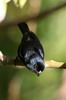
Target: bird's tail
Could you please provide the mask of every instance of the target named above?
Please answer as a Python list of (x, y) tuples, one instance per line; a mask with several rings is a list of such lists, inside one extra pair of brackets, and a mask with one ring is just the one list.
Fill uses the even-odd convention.
[(29, 30), (28, 26), (24, 21), (23, 23), (19, 23), (18, 26), (23, 34), (23, 35), (28, 32), (29, 32)]

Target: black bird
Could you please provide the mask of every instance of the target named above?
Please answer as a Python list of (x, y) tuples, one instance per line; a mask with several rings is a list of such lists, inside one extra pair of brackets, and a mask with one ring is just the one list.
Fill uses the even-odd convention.
[(44, 51), (42, 46), (39, 40), (35, 34), (31, 31), (29, 29), (26, 23), (19, 23), (18, 26), (20, 29), (23, 35), (23, 37), (19, 46), (18, 51), (18, 57), (23, 63), (24, 61), (25, 66), (30, 70), (35, 73), (39, 76), (42, 71), (44, 70), (45, 66), (43, 59), (44, 57)]

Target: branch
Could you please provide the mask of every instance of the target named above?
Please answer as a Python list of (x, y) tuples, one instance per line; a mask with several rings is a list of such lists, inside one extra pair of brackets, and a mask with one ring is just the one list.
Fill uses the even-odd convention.
[[(6, 65), (14, 65), (18, 68), (23, 68), (24, 65), (23, 62), (22, 62), (18, 60), (17, 61), (15, 65), (15, 59), (14, 58), (10, 58), (4, 55), (3, 54), (0, 50), (0, 66), (1, 64)], [(45, 61), (45, 67), (48, 68), (57, 68), (66, 69), (66, 63), (62, 62), (58, 62), (51, 60), (49, 61)]]
[(14, 65), (19, 68), (20, 67), (21, 69), (24, 65), (23, 62), (22, 62), (19, 60), (16, 61), (16, 64), (15, 62), (15, 58), (10, 58), (4, 55), (3, 54), (0, 50), (0, 65)]
[(33, 20), (38, 20), (42, 18), (44, 18), (49, 15), (62, 8), (66, 7), (66, 1), (65, 3), (53, 8), (49, 9), (45, 11), (40, 12), (39, 14), (37, 13), (31, 16), (32, 15), (27, 16), (22, 18), (22, 17), (11, 21), (11, 22), (6, 23), (2, 23), (0, 24), (0, 28), (7, 27), (14, 25), (15, 25), (21, 22), (25, 22)]

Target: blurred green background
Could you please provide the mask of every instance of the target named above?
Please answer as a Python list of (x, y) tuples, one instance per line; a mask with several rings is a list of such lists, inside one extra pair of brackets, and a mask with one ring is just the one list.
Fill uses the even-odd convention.
[[(38, 77), (33, 73), (29, 71), (29, 70), (25, 68), (23, 69), (19, 69), (15, 68), (12, 66), (0, 66), (0, 100), (55, 100), (54, 96), (61, 84), (62, 74), (62, 70), (52, 69), (47, 69)], [(44, 48), (45, 54), (45, 60), (50, 60), (61, 61), (66, 62), (66, 54), (65, 56), (66, 50), (66, 14), (66, 7), (62, 8), (63, 9), (58, 10), (52, 14), (36, 22), (37, 24), (36, 34), (41, 42)], [(2, 29), (0, 27), (0, 51), (1, 51), (6, 55), (10, 57), (16, 57), (17, 55), (17, 49), (22, 37), (21, 33), (17, 25), (13, 26), (12, 26)], [(29, 1), (27, 0), (27, 2), (23, 9), (18, 8), (14, 6), (12, 1), (8, 3), (7, 13), (6, 17), (4, 21), (6, 23), (13, 20), (18, 18), (21, 16), (27, 16), (27, 15), (29, 8)], [(41, 11), (55, 7), (65, 2), (66, 2), (66, 0), (41, 0), (41, 4), (40, 11)]]

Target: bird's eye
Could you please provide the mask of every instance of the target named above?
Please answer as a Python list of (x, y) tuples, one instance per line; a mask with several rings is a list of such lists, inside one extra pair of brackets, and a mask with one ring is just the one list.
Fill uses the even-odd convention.
[(34, 69), (38, 70), (36, 71), (41, 71), (41, 66), (36, 64), (34, 65)]
[(37, 66), (37, 71), (41, 71), (41, 67), (39, 66)]
[(44, 70), (44, 66), (40, 63), (38, 63), (37, 66), (37, 71), (43, 71)]

